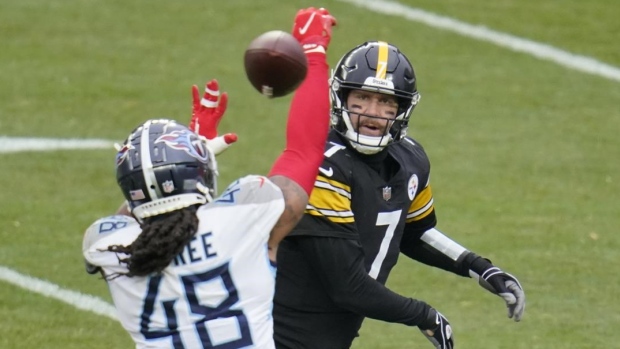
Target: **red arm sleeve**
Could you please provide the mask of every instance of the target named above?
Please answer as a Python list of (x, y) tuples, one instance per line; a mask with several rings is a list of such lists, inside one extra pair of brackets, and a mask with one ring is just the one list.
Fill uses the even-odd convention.
[(310, 195), (322, 160), (329, 124), (330, 107), (329, 102), (328, 67), (325, 54), (321, 53), (311, 53), (307, 55), (308, 61), (308, 72), (304, 81), (294, 94), (290, 107), (286, 131), (286, 147), (274, 164), (268, 176), (282, 175), (296, 182)]

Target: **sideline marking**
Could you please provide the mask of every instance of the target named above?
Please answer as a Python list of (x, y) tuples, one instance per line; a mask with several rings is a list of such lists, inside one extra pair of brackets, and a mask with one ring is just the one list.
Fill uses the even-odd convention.
[(41, 138), (9, 137), (7, 136), (0, 136), (0, 153), (10, 153), (28, 151), (48, 151), (74, 149), (103, 149), (107, 148), (114, 151), (114, 142), (110, 140), (96, 139), (63, 139)]
[(26, 275), (21, 274), (11, 269), (0, 265), (0, 279), (22, 288), (42, 295), (49, 298), (53, 298), (61, 301), (79, 309), (92, 312), (96, 314), (104, 316), (114, 320), (118, 320), (114, 306), (103, 300), (97, 297), (66, 289), (64, 289), (57, 285), (49, 282)]
[(338, 0), (378, 13), (406, 18), (411, 21), (422, 23), (432, 27), (453, 32), (468, 37), (491, 43), (518, 52), (525, 53), (540, 59), (550, 61), (570, 69), (587, 73), (620, 82), (620, 68), (604, 63), (590, 57), (574, 54), (551, 46), (493, 30), (481, 25), (473, 25), (450, 18), (387, 0)]

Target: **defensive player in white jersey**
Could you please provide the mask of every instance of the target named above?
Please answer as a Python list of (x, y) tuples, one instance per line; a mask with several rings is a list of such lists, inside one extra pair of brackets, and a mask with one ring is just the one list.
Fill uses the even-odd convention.
[[(294, 111), (288, 117), (286, 148), (272, 168), (268, 177), (252, 175), (241, 178), (230, 185), (221, 196), (214, 199), (217, 168), (212, 148), (218, 146), (215, 140), (202, 137), (179, 123), (169, 120), (149, 120), (132, 132), (116, 156), (117, 181), (125, 197), (132, 216), (116, 215), (100, 219), (88, 228), (84, 237), (83, 252), (89, 273), (100, 271), (107, 282), (122, 325), (135, 341), (137, 349), (156, 348), (192, 349), (205, 348), (274, 348), (273, 336), (272, 305), (274, 286), (273, 256), (279, 242), (301, 218), (321, 162), (328, 129), (329, 101), (327, 81), (328, 70), (325, 55), (308, 52), (309, 70), (315, 72), (298, 88), (315, 96), (312, 108), (298, 104), (309, 102), (293, 97)], [(192, 129), (208, 136), (203, 124), (209, 124), (212, 132), (225, 108), (226, 101), (219, 100), (224, 107), (217, 107), (217, 83), (208, 83), (203, 103), (196, 103), (197, 91), (194, 87), (194, 114)], [(325, 109), (320, 113), (316, 112), (317, 107)], [(206, 120), (200, 120), (201, 111)]]

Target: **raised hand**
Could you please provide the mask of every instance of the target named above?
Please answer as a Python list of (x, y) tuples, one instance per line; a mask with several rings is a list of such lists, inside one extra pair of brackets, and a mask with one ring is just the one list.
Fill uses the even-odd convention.
[(192, 86), (193, 107), (192, 111), (192, 115), (189, 126), (191, 130), (207, 139), (207, 143), (215, 155), (219, 154), (222, 152), (238, 139), (237, 135), (233, 133), (228, 133), (218, 137), (217, 128), (227, 108), (228, 96), (226, 92), (220, 94), (219, 85), (215, 78), (206, 84), (204, 96), (201, 98), (197, 85)]
[(332, 27), (336, 25), (336, 19), (330, 15), (327, 9), (310, 7), (311, 8), (302, 9), (297, 12), (294, 22), (292, 34), (302, 45), (306, 53), (313, 52), (320, 52), (325, 53), (331, 40)]

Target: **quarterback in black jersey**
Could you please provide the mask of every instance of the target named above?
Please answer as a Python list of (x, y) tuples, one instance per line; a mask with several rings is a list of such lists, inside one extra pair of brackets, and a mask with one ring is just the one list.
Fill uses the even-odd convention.
[(350, 347), (365, 317), (419, 327), (435, 348), (455, 348), (451, 328), (446, 318), (425, 302), (397, 294), (383, 286), (400, 253), (422, 263), (475, 279), (485, 288), (503, 298), (508, 308), (508, 316), (520, 322), (525, 306), (525, 296), (518, 279), (493, 265), (490, 261), (469, 251), (437, 230), (432, 191), (429, 181), (430, 163), (422, 145), (406, 135), (409, 118), (419, 99), (413, 67), (405, 55), (395, 46), (385, 42), (373, 41), (358, 46), (344, 55), (334, 69), (330, 85), (332, 125), (321, 166), (303, 218), (290, 235), (281, 242), (277, 256), (278, 267), (274, 308), (274, 336), (277, 348), (340, 349)]

